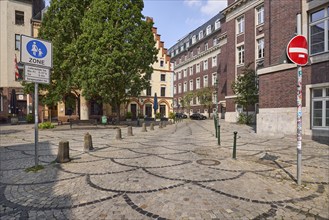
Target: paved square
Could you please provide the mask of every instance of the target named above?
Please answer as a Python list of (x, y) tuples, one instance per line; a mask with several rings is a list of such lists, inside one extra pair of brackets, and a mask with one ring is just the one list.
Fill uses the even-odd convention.
[[(134, 136), (127, 136), (127, 127), (122, 127), (123, 140), (115, 140), (116, 130), (111, 127), (77, 127), (71, 130), (65, 125), (49, 130), (39, 130), (39, 161), (46, 168), (36, 173), (25, 172), (25, 169), (34, 165), (34, 134), (33, 125), (1, 126), (0, 169), (0, 219), (329, 219), (329, 146), (307, 139), (303, 139), (302, 186), (295, 183), (296, 171), (296, 139), (292, 137), (258, 136), (251, 127), (221, 122), (221, 146), (217, 146), (217, 140), (214, 136), (213, 120), (197, 121), (186, 120), (175, 125), (168, 125), (162, 129), (156, 126), (154, 131), (143, 132), (141, 127), (133, 128)], [(53, 162), (57, 156), (58, 144), (62, 140), (69, 140), (71, 163), (57, 164)], [(84, 135), (87, 131), (91, 134), (95, 150), (85, 153), (83, 149), (84, 143)], [(237, 148), (237, 160), (232, 159), (233, 131), (238, 131)]]

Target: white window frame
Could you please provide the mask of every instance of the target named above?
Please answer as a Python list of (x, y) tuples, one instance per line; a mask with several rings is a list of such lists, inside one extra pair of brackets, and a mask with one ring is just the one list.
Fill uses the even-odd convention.
[[(322, 87), (318, 88), (313, 88), (312, 91), (312, 118), (311, 116), (312, 123), (311, 121), (312, 128), (327, 129), (329, 129), (329, 126), (326, 126), (326, 117), (329, 117), (329, 116), (326, 115), (326, 108), (329, 108), (329, 106), (325, 106), (327, 105), (327, 100), (329, 104), (329, 91), (328, 92), (327, 97), (326, 95), (326, 91), (327, 89), (328, 91), (329, 89), (329, 87)], [(322, 116), (321, 114), (322, 120), (322, 125), (320, 126), (315, 126), (314, 123), (314, 102), (322, 102)], [(322, 97), (314, 97), (314, 90), (322, 90)]]
[(189, 90), (192, 91), (194, 90), (193, 85), (193, 80), (190, 80), (189, 83)]
[(176, 81), (176, 72), (174, 72), (174, 76), (172, 77), (174, 77), (174, 81)]
[(176, 94), (177, 90), (176, 85), (174, 85), (174, 88), (173, 93)]
[(204, 77), (203, 75), (203, 87), (208, 87), (209, 84), (208, 77), (206, 74)]
[(257, 39), (257, 44), (256, 42), (257, 48), (257, 53), (256, 55), (257, 59), (264, 59), (265, 47), (265, 42), (264, 38), (261, 38)]
[(187, 92), (187, 81), (185, 81), (183, 85), (183, 92)]
[(216, 67), (217, 65), (217, 55), (213, 57), (212, 58), (212, 67)]
[(237, 18), (237, 34), (241, 34), (244, 33), (245, 27), (245, 25), (244, 16), (240, 16), (242, 17)]
[(196, 36), (195, 34), (192, 38), (192, 44), (195, 44), (196, 42)]
[(212, 76), (212, 86), (214, 86), (217, 78), (217, 73), (213, 73)]
[(237, 65), (243, 65), (244, 63), (244, 55), (245, 57), (244, 45), (240, 45), (242, 46), (238, 46), (237, 49)]
[(200, 41), (203, 37), (203, 31), (202, 29), (199, 33), (199, 39)]
[(196, 89), (200, 89), (200, 79), (199, 76), (196, 80)]
[(203, 70), (208, 70), (208, 60), (204, 60), (203, 63)]
[(200, 64), (198, 64), (200, 63), (196, 64), (196, 73), (199, 73), (200, 71)]
[(186, 48), (189, 48), (189, 42), (186, 42)]
[(212, 34), (211, 33), (211, 25), (208, 25), (206, 31), (206, 35)]
[(178, 80), (182, 78), (182, 72), (180, 70), (178, 73)]
[(220, 19), (217, 19), (215, 22), (215, 29), (216, 31), (219, 27), (220, 29), (221, 24), (220, 23)]
[(183, 77), (187, 77), (187, 69), (184, 69), (184, 72)]
[(204, 48), (205, 51), (209, 50), (208, 49), (208, 43), (209, 42), (205, 43)]
[(255, 24), (259, 25), (263, 24), (265, 19), (264, 14), (264, 5), (261, 6), (257, 8), (256, 7), (256, 11), (257, 17), (256, 15), (257, 19), (257, 23)]
[(200, 54), (201, 50), (200, 47), (197, 47), (197, 54)]
[(189, 75), (193, 75), (193, 66), (190, 67)]
[(182, 91), (182, 86), (180, 82), (178, 85), (178, 93), (181, 93)]
[[(318, 54), (325, 53), (329, 51), (329, 10), (329, 6), (328, 5), (324, 7), (310, 13), (309, 14), (309, 44), (310, 54), (313, 55)], [(323, 36), (324, 40), (323, 45), (324, 43), (323, 51), (315, 52), (313, 52), (312, 48), (313, 50), (312, 37), (315, 35), (312, 35), (312, 27), (320, 24), (323, 23), (324, 27), (324, 31)], [(311, 15), (314, 13), (321, 11), (322, 10), (324, 10), (324, 17), (315, 21), (312, 21), (311, 19)], [(316, 37), (316, 34), (314, 38), (321, 39), (321, 37)], [(319, 32), (315, 33), (318, 34), (319, 34)]]

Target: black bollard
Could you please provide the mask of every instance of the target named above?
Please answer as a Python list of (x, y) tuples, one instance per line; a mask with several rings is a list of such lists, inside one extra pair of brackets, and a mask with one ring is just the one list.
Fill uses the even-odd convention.
[(217, 133), (219, 134), (217, 135), (218, 141), (218, 145), (221, 145), (220, 132), (220, 124), (218, 124)]
[(236, 143), (237, 133), (239, 133), (235, 131), (234, 133), (234, 137), (233, 152), (233, 159), (236, 159)]

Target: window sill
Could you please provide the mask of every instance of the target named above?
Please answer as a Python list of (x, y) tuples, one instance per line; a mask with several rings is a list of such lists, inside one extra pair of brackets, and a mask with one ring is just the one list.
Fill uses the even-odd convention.
[(244, 63), (240, 63), (242, 64), (237, 64), (237, 68), (245, 66), (244, 65)]

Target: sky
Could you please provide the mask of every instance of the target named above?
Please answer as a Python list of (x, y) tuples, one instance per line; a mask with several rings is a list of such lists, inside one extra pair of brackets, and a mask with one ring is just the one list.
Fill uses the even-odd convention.
[[(165, 48), (169, 49), (171, 47), (180, 39), (209, 20), (219, 12), (225, 8), (227, 4), (227, 0), (144, 0), (144, 6), (143, 15), (146, 16), (152, 17), (154, 22), (154, 26), (157, 27), (158, 34), (162, 35), (161, 36), (161, 40), (164, 42)], [(49, 0), (46, 0), (46, 5), (49, 5)]]

